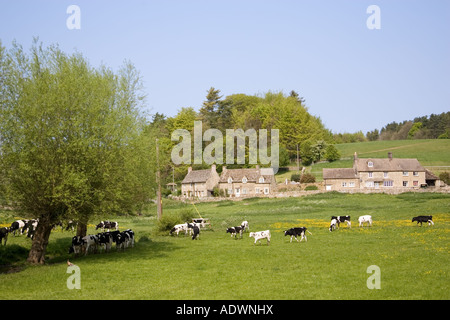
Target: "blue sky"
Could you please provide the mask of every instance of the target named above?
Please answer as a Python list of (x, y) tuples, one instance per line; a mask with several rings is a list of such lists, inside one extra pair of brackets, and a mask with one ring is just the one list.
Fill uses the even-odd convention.
[[(210, 86), (219, 89), (224, 96), (236, 93), (262, 94), (270, 90), (288, 92), (295, 90), (306, 99), (306, 105), (311, 113), (321, 118), (327, 128), (335, 132), (352, 132), (379, 129), (389, 122), (407, 120), (419, 116), (450, 111), (450, 0), (392, 0), (388, 1), (342, 0), (295, 1), (281, 0), (211, 0), (207, 1), (179, 0), (152, 1), (136, 0), (117, 1), (43, 0), (0, 0), (0, 39), (3, 46), (10, 47), (14, 39), (26, 48), (31, 46), (33, 36), (37, 36), (46, 45), (58, 43), (65, 52), (79, 51), (96, 67), (102, 63), (116, 70), (127, 60), (132, 61), (143, 77), (149, 111), (174, 116), (183, 106), (199, 109)], [(69, 30), (66, 25), (67, 7), (72, 4), (79, 5), (81, 30)], [(366, 22), (370, 15), (365, 11), (372, 3), (380, 7), (381, 30), (367, 29)]]

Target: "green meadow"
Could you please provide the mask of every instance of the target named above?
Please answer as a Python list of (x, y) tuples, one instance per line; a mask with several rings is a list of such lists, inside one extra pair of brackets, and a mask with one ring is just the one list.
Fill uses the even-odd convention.
[[(398, 195), (374, 194), (341, 194), (332, 192), (296, 198), (274, 199), (255, 198), (238, 201), (226, 201), (192, 204), (165, 200), (163, 215), (178, 216), (187, 211), (211, 220), (212, 228), (201, 230), (199, 240), (193, 240), (188, 236), (171, 236), (156, 229), (155, 207), (148, 208), (148, 213), (138, 217), (102, 217), (119, 221), (120, 230), (131, 228), (137, 233), (135, 247), (107, 253), (102, 252), (78, 257), (67, 254), (73, 233), (56, 229), (52, 232), (47, 252), (47, 263), (43, 266), (30, 266), (24, 263), (31, 241), (24, 236), (9, 237), (7, 245), (0, 248), (0, 299), (243, 299), (445, 299), (450, 299), (449, 265), (450, 195), (435, 193), (406, 193)], [(272, 238), (269, 246), (265, 240), (255, 245), (247, 232), (241, 239), (233, 239), (225, 231), (227, 227), (238, 225), (244, 220), (248, 220), (251, 231), (271, 230)], [(306, 226), (312, 235), (307, 234), (308, 241), (290, 243), (282, 231), (295, 226)], [(67, 258), (80, 268), (80, 289), (67, 289)], [(341, 225), (339, 230), (328, 232), (330, 215), (351, 215), (352, 228)], [(380, 289), (369, 289), (366, 282), (371, 275), (367, 270), (372, 264), (380, 268)], [(410, 221), (412, 216), (433, 214), (434, 226), (418, 226)], [(373, 227), (358, 228), (357, 217), (366, 214), (373, 215)], [(0, 215), (0, 223), (5, 224), (17, 218), (12, 211), (2, 211)], [(94, 220), (87, 233), (95, 234)]]

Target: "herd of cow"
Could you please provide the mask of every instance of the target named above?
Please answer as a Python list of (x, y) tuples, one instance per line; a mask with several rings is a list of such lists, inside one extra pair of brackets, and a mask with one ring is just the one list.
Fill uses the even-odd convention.
[[(191, 223), (177, 224), (170, 230), (170, 235), (176, 233), (178, 237), (179, 232), (185, 231), (185, 235), (190, 234), (193, 232), (192, 239), (197, 239), (200, 232), (200, 226), (194, 222)], [(304, 227), (294, 227), (284, 231), (284, 236), (290, 236), (290, 241), (291, 243), (294, 237), (296, 241), (299, 242), (297, 237), (300, 236), (300, 243), (304, 238), (307, 242), (306, 232), (312, 235), (313, 234)], [(345, 222), (351, 229), (351, 219), (349, 215), (345, 216), (332, 216), (329, 228), (330, 232), (340, 227), (340, 224)], [(233, 236), (236, 238), (238, 233), (241, 239), (244, 231), (249, 229), (248, 221), (243, 221), (240, 226), (230, 227), (226, 229), (226, 233), (230, 233), (232, 238)], [(255, 238), (254, 245), (259, 241), (260, 245), (262, 239), (267, 239), (267, 244), (270, 245), (271, 234), (269, 229), (264, 231), (254, 232), (249, 232), (249, 237)], [(416, 222), (422, 226), (422, 223), (428, 223), (428, 225), (434, 225), (431, 214), (430, 216), (418, 216), (412, 218), (412, 222)], [(364, 223), (366, 223), (370, 226), (372, 226), (372, 216), (368, 215), (358, 217), (359, 227), (364, 227)]]
[[(96, 230), (101, 229), (103, 232), (93, 235), (88, 235), (84, 237), (78, 236), (73, 236), (69, 252), (77, 254), (84, 251), (85, 256), (90, 250), (96, 252), (98, 248), (104, 247), (105, 252), (110, 251), (114, 242), (117, 249), (123, 249), (134, 246), (134, 232), (130, 229), (121, 232), (119, 231), (117, 222), (102, 221), (96, 226)], [(33, 238), (39, 220), (17, 220), (12, 223), (10, 227), (4, 227), (0, 228), (0, 245), (3, 241), (5, 246), (8, 237), (8, 233), (13, 233), (13, 235), (26, 233), (28, 237)], [(193, 222), (191, 223), (177, 224), (171, 229), (170, 234), (178, 234), (184, 231), (185, 235), (189, 233), (194, 241), (199, 238), (201, 224)], [(301, 236), (300, 243), (304, 238), (307, 242), (306, 233), (313, 234), (305, 227), (295, 227), (284, 231), (285, 236), (290, 236), (290, 243), (294, 237), (298, 243), (297, 237)], [(351, 229), (350, 215), (345, 216), (332, 216), (329, 228), (330, 232), (340, 227), (340, 224), (345, 222)], [(229, 233), (236, 238), (238, 233), (241, 239), (244, 231), (249, 230), (248, 221), (243, 221), (240, 226), (231, 227), (226, 229), (226, 233)], [(255, 232), (250, 232), (249, 237), (255, 238), (254, 245), (258, 242), (261, 244), (261, 239), (267, 239), (267, 244), (270, 244), (271, 235), (269, 230)], [(428, 225), (434, 225), (431, 215), (413, 217), (411, 222), (417, 222), (421, 227), (423, 223), (428, 223)], [(358, 217), (359, 226), (363, 227), (365, 222), (372, 227), (372, 218), (369, 214)], [(67, 231), (71, 225), (73, 231), (73, 222), (69, 223), (66, 229)], [(111, 232), (110, 229), (116, 229)]]

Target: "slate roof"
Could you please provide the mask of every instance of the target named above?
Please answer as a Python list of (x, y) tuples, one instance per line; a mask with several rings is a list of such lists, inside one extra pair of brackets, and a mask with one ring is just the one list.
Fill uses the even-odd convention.
[(189, 172), (188, 173), (185, 177), (182, 182), (182, 184), (189, 183), (200, 183), (205, 182), (210, 178), (212, 173), (211, 169), (205, 169), (203, 170), (193, 170)]
[[(417, 159), (409, 159), (395, 158), (391, 159), (387, 158), (364, 158), (359, 158), (354, 161), (354, 167), (358, 172), (362, 172), (373, 171), (373, 172), (380, 171), (384, 172), (405, 171), (409, 171), (424, 172), (425, 168), (421, 165)], [(373, 167), (368, 166), (369, 162), (373, 162)]]
[(324, 168), (323, 171), (323, 179), (357, 179), (358, 177), (354, 169), (352, 168)]
[(270, 183), (274, 182), (274, 174), (272, 168), (262, 168), (258, 169), (254, 168), (246, 168), (244, 169), (227, 169), (221, 174), (220, 178), (219, 183), (227, 183), (230, 176), (232, 178), (233, 182), (237, 182), (241, 181), (245, 177), (247, 178), (247, 182), (254, 182), (258, 183), (260, 177), (263, 176), (264, 180), (264, 183)]

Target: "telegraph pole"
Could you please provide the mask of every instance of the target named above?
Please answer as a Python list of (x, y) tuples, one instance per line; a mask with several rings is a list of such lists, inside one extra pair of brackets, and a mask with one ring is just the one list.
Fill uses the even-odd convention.
[(156, 138), (156, 155), (157, 169), (156, 173), (157, 191), (157, 216), (159, 221), (162, 217), (162, 208), (161, 189), (161, 178), (160, 173), (159, 154), (159, 140), (160, 139)]

